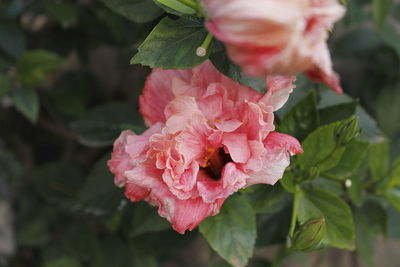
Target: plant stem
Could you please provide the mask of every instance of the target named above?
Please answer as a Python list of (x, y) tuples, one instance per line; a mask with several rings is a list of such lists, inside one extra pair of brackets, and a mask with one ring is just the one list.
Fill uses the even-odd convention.
[(177, 0), (180, 2), (185, 5), (190, 7), (196, 10), (197, 10), (197, 5), (196, 3), (191, 1), (192, 0)]
[(292, 216), (290, 228), (289, 233), (289, 237), (293, 237), (294, 231), (296, 226), (297, 216), (298, 209), (299, 195), (299, 191), (300, 193), (298, 186), (296, 186), (294, 194), (293, 205)]
[(213, 38), (213, 37), (209, 32), (206, 37), (200, 47), (198, 47), (196, 51), (196, 55), (200, 57), (204, 57), (206, 55), (210, 45)]

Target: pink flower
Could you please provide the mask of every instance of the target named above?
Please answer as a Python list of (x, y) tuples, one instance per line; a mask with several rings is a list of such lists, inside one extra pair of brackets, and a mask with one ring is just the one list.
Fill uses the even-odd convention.
[(336, 21), (344, 15), (344, 8), (335, 0), (211, 0), (201, 0), (207, 14), (206, 27), (214, 36), (225, 43), (228, 54), (233, 61), (242, 67), (245, 72), (252, 76), (281, 75), (293, 75), (297, 73), (304, 73), (312, 80), (325, 83), (338, 93), (342, 92), (338, 76), (332, 69), (332, 65), (326, 41), (328, 37), (328, 31)]
[(140, 101), (140, 110), (147, 124), (150, 128), (140, 136), (130, 131), (124, 131), (114, 144), (112, 158), (108, 163), (109, 168), (115, 175), (115, 184), (126, 187), (125, 195), (132, 201), (144, 200), (159, 207), (159, 214), (171, 222), (174, 229), (180, 233), (193, 229), (208, 216), (217, 214), (225, 199), (240, 189), (258, 183), (274, 184), (281, 178), (285, 169), (289, 164), (290, 155), (302, 153), (301, 146), (295, 138), (274, 131), (273, 111), (280, 107), (286, 100), (293, 87), (293, 77), (270, 77), (267, 82), (270, 88), (265, 95), (241, 85), (222, 75), (208, 61), (190, 70), (168, 70), (154, 69), (146, 82)]

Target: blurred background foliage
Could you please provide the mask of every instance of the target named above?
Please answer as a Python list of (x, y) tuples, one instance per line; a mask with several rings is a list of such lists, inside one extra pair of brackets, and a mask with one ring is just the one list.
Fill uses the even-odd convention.
[[(139, 113), (137, 99), (150, 68), (128, 64), (138, 47), (157, 23), (166, 13), (151, 1), (125, 0), (1, 0), (0, 5), (0, 266), (22, 266), (68, 267), (91, 266), (225, 266), (224, 261), (212, 251), (197, 230), (182, 236), (171, 230), (169, 224), (157, 215), (156, 210), (143, 203), (132, 204), (123, 198), (123, 190), (113, 186), (113, 178), (105, 164), (110, 155), (112, 143), (123, 129), (133, 129), (137, 134), (146, 129)], [(400, 190), (386, 197), (391, 206), (382, 200), (369, 185), (378, 184), (388, 177), (400, 177), (400, 161), (395, 161), (400, 152), (400, 3), (386, 0), (347, 0), (347, 16), (333, 29), (329, 43), (335, 67), (339, 73), (347, 96), (340, 97), (300, 76), (295, 91), (287, 104), (278, 114), (279, 129), (303, 139), (314, 129), (295, 129), (290, 120), (299, 121), (306, 114), (294, 115), (299, 101), (316, 101), (320, 117), (328, 123), (343, 119), (355, 113), (360, 116), (361, 137), (371, 143), (366, 156), (359, 160), (356, 178), (352, 178), (354, 190), (344, 190), (342, 184), (323, 180), (314, 180), (314, 186), (340, 192), (351, 205), (357, 232), (357, 251), (351, 254), (349, 266), (377, 263), (372, 254), (374, 240), (384, 235), (390, 238), (400, 238), (400, 215), (394, 208), (400, 209)], [(258, 235), (254, 257), (249, 266), (266, 266), (280, 263), (283, 256), (274, 244), (285, 244), (291, 213), (290, 195), (279, 185), (273, 189), (268, 186), (256, 187), (246, 192), (257, 214)], [(311, 260), (321, 264), (327, 254), (316, 251)], [(296, 264), (311, 264), (309, 259), (297, 255)], [(399, 187), (398, 178), (391, 188)], [(282, 184), (287, 190), (290, 185)], [(400, 265), (398, 260), (392, 266)]]

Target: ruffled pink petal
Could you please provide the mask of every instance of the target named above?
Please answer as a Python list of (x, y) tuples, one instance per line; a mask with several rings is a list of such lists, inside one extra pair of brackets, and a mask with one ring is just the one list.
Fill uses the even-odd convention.
[(181, 234), (184, 234), (186, 230), (192, 230), (200, 224), (206, 217), (216, 215), (219, 211), (225, 199), (218, 199), (213, 203), (205, 203), (199, 196), (198, 198), (186, 200), (176, 200), (174, 204), (173, 213), (171, 217), (171, 207), (164, 209), (165, 205), (161, 206), (160, 205), (159, 214), (164, 217), (169, 218), (173, 228), (175, 230)]
[(248, 142), (246, 134), (226, 133), (223, 136), (222, 140), (222, 144), (225, 146), (229, 153), (233, 161), (239, 163), (243, 163), (247, 162), (250, 156), (250, 148)]
[(226, 164), (221, 174), (221, 178), (218, 180), (214, 180), (209, 177), (204, 171), (200, 171), (198, 179), (197, 186), (199, 194), (205, 203), (212, 203), (219, 199), (225, 199), (235, 192), (242, 188), (246, 185), (246, 180), (248, 177), (248, 175), (239, 170), (234, 163), (231, 162)]
[(193, 116), (202, 116), (201, 112), (198, 108), (196, 101), (193, 97), (185, 96), (179, 96), (169, 103), (166, 107), (164, 112), (167, 119), (166, 124), (167, 129), (171, 133), (175, 133), (182, 130), (185, 126), (189, 120), (193, 118)]
[(130, 200), (133, 202), (139, 201), (145, 199), (150, 194), (150, 190), (146, 189), (143, 188), (131, 183), (126, 183), (125, 186), (125, 196)]
[(264, 142), (266, 148), (269, 149), (277, 148), (278, 147), (283, 148), (291, 154), (289, 155), (299, 154), (303, 153), (303, 150), (298, 140), (295, 138), (291, 136), (284, 134), (276, 132), (270, 132), (266, 140)]
[(171, 170), (165, 170), (162, 176), (163, 180), (169, 188), (172, 194), (174, 194), (177, 198), (182, 200), (195, 197), (198, 194), (194, 187), (196, 183), (199, 170), (199, 166), (196, 162), (192, 162), (189, 168), (185, 170), (178, 175), (174, 174)]
[(149, 139), (153, 134), (161, 132), (163, 124), (157, 123), (140, 135), (136, 135), (133, 131), (129, 130), (123, 131), (119, 137), (114, 143), (114, 148), (110, 159), (107, 164), (110, 170), (115, 176), (115, 184), (120, 187), (124, 186), (126, 179), (124, 172), (132, 168), (138, 162), (143, 161), (146, 157), (145, 150), (149, 143)]
[(266, 152), (263, 157), (263, 165), (262, 169), (258, 172), (252, 173), (247, 181), (246, 186), (262, 183), (274, 185), (279, 179), (281, 179), (286, 168), (290, 163), (290, 155), (298, 154), (303, 153), (301, 146), (297, 139), (293, 137), (283, 134), (275, 132), (271, 132), (268, 136), (264, 142), (266, 150)]
[(232, 119), (230, 120), (223, 120), (221, 121), (219, 120), (215, 122), (215, 125), (218, 130), (225, 132), (232, 132), (238, 129), (238, 128), (244, 123), (236, 119)]
[(207, 217), (217, 214), (224, 200), (220, 199), (212, 203), (206, 203), (199, 197), (192, 199), (181, 200), (177, 198), (170, 191), (167, 185), (161, 180), (162, 172), (154, 167), (152, 162), (137, 167), (125, 173), (131, 183), (142, 188), (146, 189), (150, 192), (146, 199), (150, 203), (159, 207), (158, 213), (159, 211), (160, 216), (165, 217), (168, 221), (172, 223), (172, 228), (183, 235), (186, 230), (192, 230), (202, 221)]
[(143, 116), (146, 123), (149, 126), (157, 122), (165, 122), (166, 120), (164, 113), (164, 109), (170, 101), (174, 99), (175, 97), (172, 91), (172, 82), (174, 79), (178, 79), (189, 82), (192, 72), (189, 70), (171, 70), (153, 69), (150, 75), (147, 77), (143, 91), (143, 94), (139, 98), (140, 107), (140, 111)]
[(272, 105), (274, 111), (278, 110), (285, 104), (288, 99), (290, 94), (296, 86), (294, 84), (296, 77), (294, 76), (284, 76), (276, 75), (274, 76), (267, 76), (267, 91), (265, 95), (258, 101), (268, 105)]

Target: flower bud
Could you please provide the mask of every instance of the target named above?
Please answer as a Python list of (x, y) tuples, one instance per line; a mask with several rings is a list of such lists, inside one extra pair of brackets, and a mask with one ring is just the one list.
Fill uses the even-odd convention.
[(312, 219), (306, 222), (299, 227), (294, 234), (292, 240), (292, 245), (291, 249), (298, 251), (302, 251), (307, 252), (320, 249), (322, 246), (322, 240), (325, 234), (326, 227), (325, 226), (325, 218), (322, 216), (316, 219)]
[(358, 122), (359, 118), (357, 117), (351, 117), (345, 122), (341, 123), (338, 127), (336, 131), (337, 140), (339, 145), (345, 144), (352, 140), (353, 138), (357, 137), (358, 133)]

